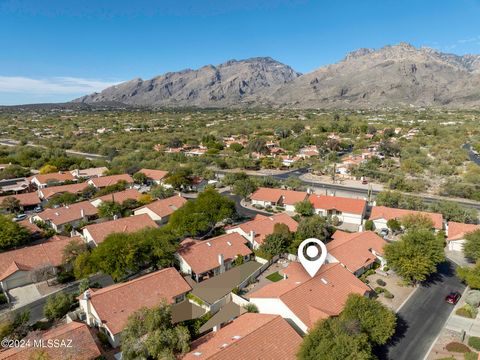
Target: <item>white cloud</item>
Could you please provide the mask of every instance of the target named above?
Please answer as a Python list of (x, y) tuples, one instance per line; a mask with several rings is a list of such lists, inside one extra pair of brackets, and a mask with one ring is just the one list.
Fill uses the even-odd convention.
[(55, 77), (38, 79), (18, 76), (0, 76), (0, 93), (19, 93), (37, 95), (83, 94), (87, 94), (100, 91), (108, 87), (120, 83), (93, 79), (88, 79), (72, 77)]

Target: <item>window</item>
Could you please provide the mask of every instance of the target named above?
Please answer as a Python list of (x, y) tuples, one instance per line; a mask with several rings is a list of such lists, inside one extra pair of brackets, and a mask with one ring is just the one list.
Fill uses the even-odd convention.
[(179, 303), (183, 301), (185, 299), (185, 295), (183, 294), (180, 295), (175, 297), (175, 303)]

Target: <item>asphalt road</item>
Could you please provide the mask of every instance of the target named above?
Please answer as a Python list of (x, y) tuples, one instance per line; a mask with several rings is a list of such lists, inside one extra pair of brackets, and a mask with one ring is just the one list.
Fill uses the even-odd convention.
[(442, 329), (453, 308), (453, 305), (446, 303), (444, 299), (447, 294), (451, 291), (458, 291), (463, 294), (465, 287), (455, 275), (455, 269), (456, 265), (451, 262), (446, 262), (439, 267), (439, 272), (436, 274), (427, 282), (420, 287), (401, 309), (398, 313), (398, 319), (397, 333), (389, 346), (380, 350), (379, 358), (393, 360), (422, 360), (425, 356), (430, 347)]
[(224, 192), (223, 195), (235, 201), (235, 206), (238, 214), (242, 216), (242, 217), (253, 218), (258, 214), (262, 214), (265, 215), (265, 213), (260, 211), (258, 211), (241, 206), (241, 197), (237, 195), (235, 195), (229, 192)]

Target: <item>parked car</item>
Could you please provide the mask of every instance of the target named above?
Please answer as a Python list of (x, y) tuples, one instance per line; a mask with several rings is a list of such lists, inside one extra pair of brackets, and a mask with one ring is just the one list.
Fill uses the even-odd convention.
[(382, 229), (381, 230), (379, 234), (383, 237), (385, 237), (389, 234), (389, 230), (385, 228), (384, 228)]
[(18, 222), (26, 219), (27, 218), (27, 214), (17, 214), (13, 219), (13, 221)]
[(461, 295), (459, 292), (453, 291), (446, 296), (445, 300), (446, 302), (454, 305), (455, 304), (458, 302), (461, 296)]
[(35, 207), (34, 210), (35, 213), (39, 213), (43, 211), (44, 210), (42, 206), (40, 205), (39, 205)]

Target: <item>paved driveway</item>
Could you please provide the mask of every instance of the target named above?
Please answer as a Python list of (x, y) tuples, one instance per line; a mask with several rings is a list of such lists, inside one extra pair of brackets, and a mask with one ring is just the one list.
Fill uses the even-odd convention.
[(11, 298), (12, 298), (13, 308), (17, 308), (34, 301), (42, 297), (42, 296), (38, 290), (36, 284), (31, 284), (29, 285), (23, 286), (11, 289), (8, 292)]
[(444, 299), (447, 293), (452, 290), (463, 293), (465, 287), (455, 275), (455, 269), (456, 265), (449, 261), (440, 266), (438, 274), (436, 274), (427, 282), (421, 286), (401, 309), (398, 314), (398, 324), (396, 336), (388, 346), (380, 350), (378, 355), (380, 359), (401, 360), (419, 360), (423, 359), (431, 345), (442, 329), (448, 317), (453, 310), (453, 306), (445, 302)]

